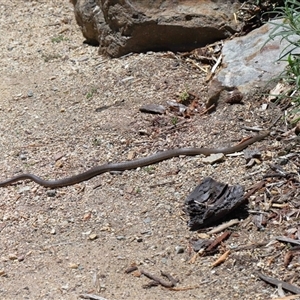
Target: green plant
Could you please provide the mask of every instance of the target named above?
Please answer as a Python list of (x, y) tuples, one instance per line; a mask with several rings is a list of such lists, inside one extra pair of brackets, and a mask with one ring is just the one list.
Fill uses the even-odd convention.
[(171, 122), (173, 126), (174, 125), (175, 126), (178, 122), (178, 117), (174, 116), (171, 118)]
[(97, 88), (95, 87), (94, 87), (90, 90), (92, 91), (90, 91), (86, 94), (86, 98), (88, 99), (92, 98), (95, 93), (97, 92)]
[(179, 95), (180, 101), (181, 103), (187, 101), (189, 99), (190, 95), (187, 90), (186, 88), (184, 91), (182, 91)]
[(54, 37), (51, 39), (52, 43), (59, 43), (63, 41), (65, 41), (69, 40), (62, 35), (58, 35), (60, 36)]
[(100, 145), (101, 143), (101, 139), (99, 138), (94, 138), (92, 141), (92, 145), (95, 146), (95, 147)]
[(275, 8), (277, 9), (271, 13), (275, 13), (277, 17), (283, 19), (283, 22), (272, 22), (274, 28), (271, 32), (269, 36), (269, 40), (267, 42), (276, 38), (276, 37), (280, 37), (282, 42), (284, 40), (288, 42), (286, 47), (282, 51), (278, 60), (287, 62), (287, 66), (283, 72), (278, 76), (277, 80), (281, 80), (291, 87), (291, 88), (287, 90), (281, 98), (286, 97), (290, 98), (291, 102), (294, 104), (295, 108), (292, 112), (299, 112), (300, 110), (300, 56), (299, 52), (295, 52), (296, 49), (299, 49), (300, 45), (300, 1), (292, 0), (287, 0), (284, 2), (284, 6)]
[(156, 169), (155, 168), (154, 166), (145, 166), (143, 169), (148, 173), (154, 173), (152, 172)]
[(55, 60), (61, 58), (61, 55), (59, 54), (42, 54), (42, 58), (44, 59), (44, 62), (47, 62)]

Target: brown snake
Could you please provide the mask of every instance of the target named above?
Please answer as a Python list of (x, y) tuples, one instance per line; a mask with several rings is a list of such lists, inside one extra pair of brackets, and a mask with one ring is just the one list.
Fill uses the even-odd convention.
[(90, 179), (96, 176), (107, 172), (128, 170), (146, 166), (160, 162), (171, 158), (181, 156), (179, 155), (193, 156), (201, 154), (207, 156), (211, 154), (218, 153), (230, 154), (241, 151), (250, 145), (265, 138), (269, 135), (269, 131), (265, 131), (248, 139), (241, 143), (231, 147), (219, 148), (181, 148), (168, 150), (151, 155), (147, 157), (134, 160), (117, 163), (109, 163), (94, 167), (80, 174), (65, 178), (52, 181), (44, 180), (37, 176), (32, 174), (21, 174), (7, 180), (0, 182), (0, 187), (4, 187), (18, 181), (29, 179), (44, 187), (56, 188), (76, 184)]

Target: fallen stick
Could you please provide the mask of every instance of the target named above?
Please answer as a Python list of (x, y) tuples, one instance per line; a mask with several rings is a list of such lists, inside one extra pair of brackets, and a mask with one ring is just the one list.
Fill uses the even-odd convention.
[(158, 277), (147, 272), (147, 271), (142, 270), (139, 272), (144, 275), (150, 279), (151, 279), (158, 283), (164, 287), (169, 288), (174, 287), (174, 284), (172, 282), (168, 282)]

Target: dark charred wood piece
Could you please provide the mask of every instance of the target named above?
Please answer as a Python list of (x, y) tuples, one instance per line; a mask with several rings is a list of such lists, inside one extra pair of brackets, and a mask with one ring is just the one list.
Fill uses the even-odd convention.
[(185, 204), (184, 211), (188, 214), (190, 219), (188, 223), (190, 230), (196, 230), (207, 227), (214, 223), (216, 223), (229, 214), (235, 209), (246, 201), (247, 198), (243, 197), (244, 193), (243, 187), (239, 185), (229, 186), (226, 184), (218, 182), (208, 176), (202, 181), (186, 199)]

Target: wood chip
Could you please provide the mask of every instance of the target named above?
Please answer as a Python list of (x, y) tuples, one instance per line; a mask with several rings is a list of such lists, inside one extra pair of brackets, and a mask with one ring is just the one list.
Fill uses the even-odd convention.
[(230, 253), (230, 250), (227, 250), (224, 254), (217, 259), (213, 264), (212, 262), (212, 268), (213, 268), (220, 265), (221, 264), (226, 261)]

